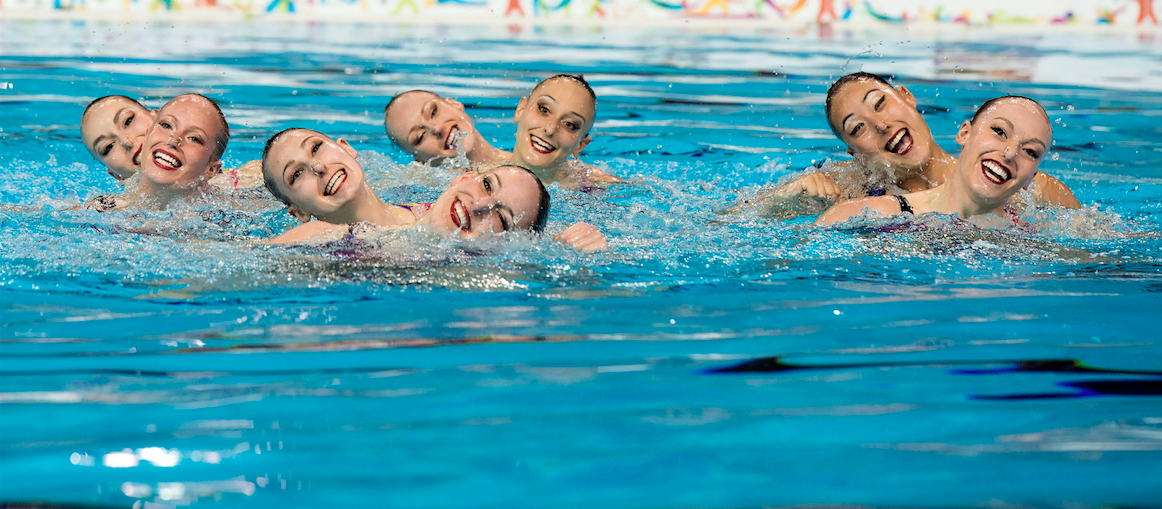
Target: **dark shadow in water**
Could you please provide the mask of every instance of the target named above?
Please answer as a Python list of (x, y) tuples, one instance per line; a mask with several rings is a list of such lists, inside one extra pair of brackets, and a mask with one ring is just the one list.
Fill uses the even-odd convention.
[(1029, 400), (1052, 399), (1072, 399), (1102, 396), (1162, 396), (1162, 380), (1107, 380), (1105, 381), (1067, 382), (1059, 385), (1079, 389), (1074, 392), (1014, 394), (1010, 395), (986, 396), (971, 396), (972, 399), (985, 400)]

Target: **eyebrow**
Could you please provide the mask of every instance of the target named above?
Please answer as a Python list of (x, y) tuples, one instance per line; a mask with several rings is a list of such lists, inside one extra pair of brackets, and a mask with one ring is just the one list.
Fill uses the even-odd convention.
[(131, 109), (129, 107), (124, 107), (117, 112), (111, 121), (116, 125), (120, 125), (120, 119), (123, 113)]
[[(846, 129), (846, 124), (848, 120), (856, 114), (853, 112), (843, 118), (841, 122), (840, 127)], [(867, 92), (861, 102), (866, 102), (871, 94), (879, 90), (880, 89), (874, 88)]]
[[(285, 175), (287, 171), (296, 161), (292, 158), (284, 167), (282, 174), (283, 179), (285, 182)], [(300, 149), (305, 150), (306, 144), (311, 138), (311, 136), (307, 135), (300, 144)]]
[(95, 152), (99, 152), (98, 146), (101, 145), (106, 138), (111, 138), (111, 136), (103, 134), (99, 136), (93, 141), (92, 146), (92, 150)]
[[(512, 220), (505, 220), (502, 214), (497, 213), (502, 224), (502, 228), (505, 232), (510, 231), (513, 226)], [(499, 174), (493, 174), (495, 177), (496, 187), (493, 191), (493, 195), (499, 192), (503, 187)], [(497, 206), (498, 211), (502, 209), (507, 210), (510, 218), (514, 216), (511, 208), (504, 202), (499, 202)], [(486, 174), (484, 178), (488, 178)]]

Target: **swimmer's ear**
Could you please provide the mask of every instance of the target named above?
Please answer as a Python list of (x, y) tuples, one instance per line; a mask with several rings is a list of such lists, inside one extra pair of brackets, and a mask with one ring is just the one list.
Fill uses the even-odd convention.
[(311, 221), (311, 215), (296, 206), (292, 205), (288, 205), (288, 213), (303, 223), (307, 223)]
[(349, 144), (344, 138), (340, 138), (335, 142), (342, 148), (352, 157), (358, 157), (358, 152), (352, 147)]
[(592, 140), (590, 136), (585, 136), (580, 142), (577, 149), (571, 154), (576, 158), (579, 154)]
[(446, 101), (461, 111), (464, 111), (464, 106), (462, 103), (455, 99), (451, 98), (445, 98)]
[(848, 147), (847, 150), (848, 155), (853, 157), (855, 156), (855, 152), (852, 148)]
[(204, 177), (207, 180), (219, 174), (221, 171), (223, 164), (221, 161), (215, 161), (208, 166)]
[(961, 125), (954, 140), (960, 145), (963, 146), (967, 142), (967, 138), (972, 126), (971, 121), (965, 120)]
[(526, 105), (528, 97), (527, 96), (521, 98), (518, 104), (513, 117), (513, 121), (519, 122), (521, 116)]
[(914, 108), (917, 106), (917, 102), (914, 96), (907, 88), (902, 85), (896, 87), (899, 94), (904, 98), (905, 102)]

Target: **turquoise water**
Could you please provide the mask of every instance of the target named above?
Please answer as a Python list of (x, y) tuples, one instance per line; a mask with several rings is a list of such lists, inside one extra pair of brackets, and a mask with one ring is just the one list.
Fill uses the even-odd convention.
[[(330, 24), (18, 22), (0, 22), (0, 204), (0, 321), (0, 501), (111, 507), (744, 507), (827, 504), (897, 507), (1158, 507), (1162, 488), (1162, 348), (1159, 344), (1162, 169), (1162, 43), (1132, 34), (1012, 34), (989, 30), (955, 33), (441, 27)], [(79, 113), (89, 99), (114, 92), (142, 98), (152, 107), (179, 93), (198, 91), (219, 99), (234, 129), (226, 164), (256, 159), (267, 136), (289, 126), (312, 127), (353, 142), (382, 195), (398, 202), (433, 198), (453, 174), (414, 166), (385, 139), (380, 112), (392, 93), (423, 87), (461, 99), (496, 146), (512, 146), (511, 109), (539, 78), (557, 72), (583, 72), (601, 97), (587, 160), (631, 181), (598, 196), (555, 190), (550, 232), (582, 219), (605, 230), (613, 249), (589, 256), (532, 236), (464, 243), (417, 232), (386, 234), (365, 247), (271, 248), (256, 242), (292, 225), (274, 203), (252, 199), (233, 212), (202, 206), (167, 212), (101, 214), (66, 210), (69, 204), (118, 189), (79, 143)], [(1036, 229), (979, 231), (939, 217), (905, 228), (814, 229), (808, 218), (776, 223), (754, 212), (718, 213), (802, 168), (846, 156), (821, 119), (823, 94), (833, 78), (858, 69), (894, 74), (915, 93), (939, 141), (951, 150), (953, 129), (983, 100), (1007, 92), (1039, 98), (1055, 121), (1056, 148), (1041, 168), (1071, 185), (1086, 210), (1033, 210)]]

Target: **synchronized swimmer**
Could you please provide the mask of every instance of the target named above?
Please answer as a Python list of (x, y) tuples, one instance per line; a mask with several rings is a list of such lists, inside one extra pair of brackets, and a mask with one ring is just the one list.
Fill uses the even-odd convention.
[[(593, 192), (624, 181), (580, 160), (596, 116), (596, 94), (582, 76), (559, 74), (538, 83), (515, 107), (516, 142), (511, 152), (496, 148), (480, 134), (461, 102), (418, 89), (396, 95), (384, 108), (384, 126), (389, 139), (419, 162), (434, 166), (457, 160), (468, 164), (432, 204), (386, 204), (367, 183), (357, 151), (346, 142), (309, 129), (289, 128), (269, 137), (260, 160), (223, 172), (221, 160), (230, 139), (229, 123), (214, 100), (198, 94), (181, 94), (154, 112), (125, 96), (107, 96), (92, 101), (82, 114), (82, 138), (86, 147), (119, 182), (139, 174), (138, 184), (119, 195), (104, 195), (86, 204), (102, 212), (133, 207), (162, 208), (180, 200), (199, 199), (230, 204), (229, 191), (263, 186), (302, 224), (270, 240), (271, 244), (318, 242), (355, 235), (357, 223), (402, 230), (423, 225), (437, 232), (465, 237), (520, 231), (542, 232), (548, 219), (551, 197), (543, 183), (556, 183), (560, 188)], [(829, 88), (824, 108), (828, 124), (854, 158), (821, 172), (809, 171), (752, 199), (783, 218), (811, 212), (800, 207), (804, 198), (829, 207), (815, 222), (820, 225), (838, 223), (854, 216), (941, 213), (968, 217), (992, 215), (1000, 225), (1014, 223), (1023, 204), (1017, 193), (1032, 184), (1034, 200), (1075, 209), (1081, 206), (1065, 184), (1037, 170), (1052, 142), (1052, 126), (1044, 109), (1033, 99), (1008, 95), (987, 101), (958, 130), (955, 141), (962, 146), (959, 159), (951, 156), (937, 144), (910, 91), (873, 74), (861, 72), (842, 77)], [(606, 249), (605, 236), (592, 225), (577, 222), (553, 238), (584, 252)]]

